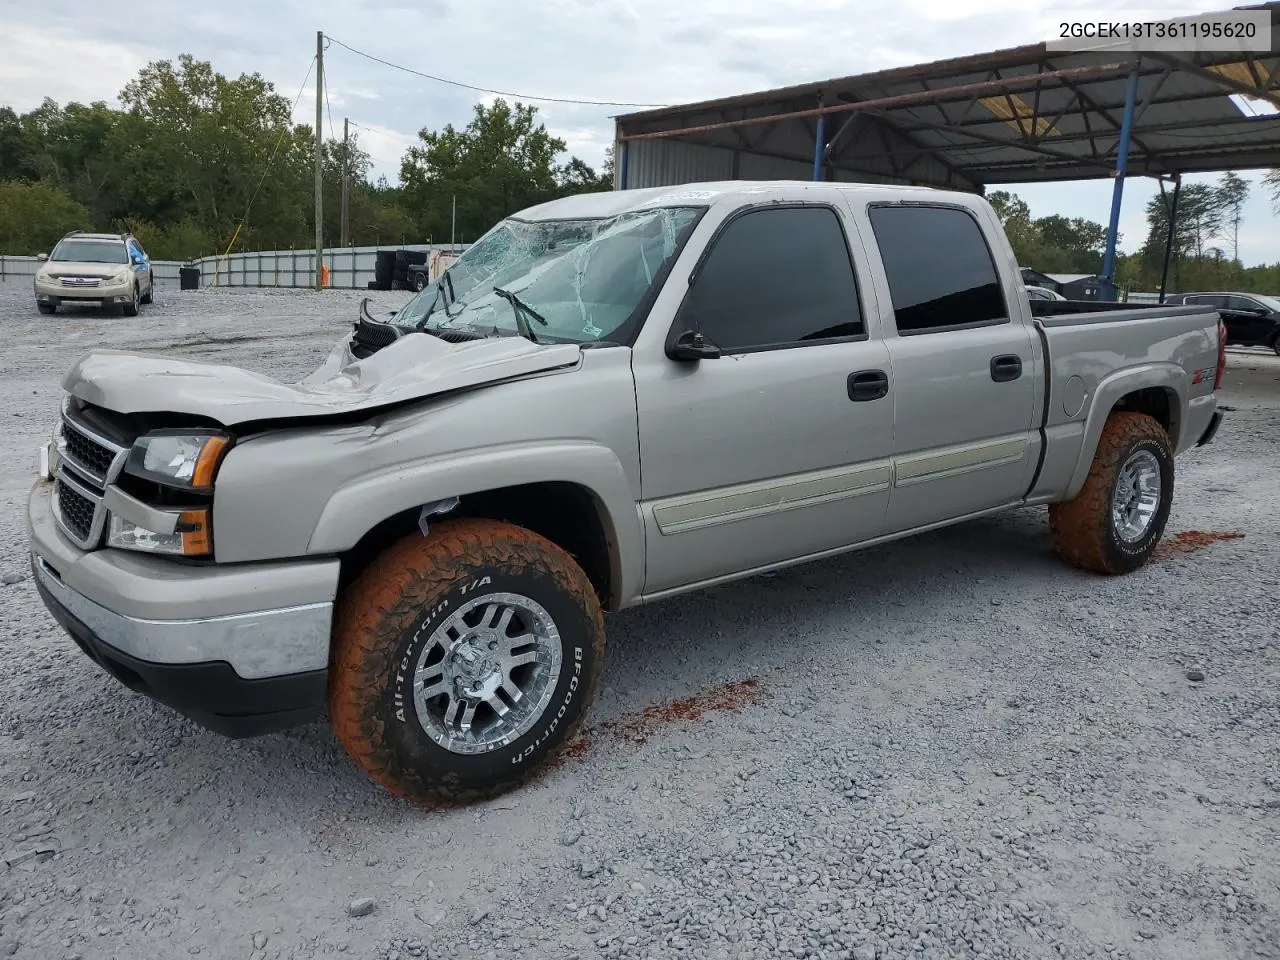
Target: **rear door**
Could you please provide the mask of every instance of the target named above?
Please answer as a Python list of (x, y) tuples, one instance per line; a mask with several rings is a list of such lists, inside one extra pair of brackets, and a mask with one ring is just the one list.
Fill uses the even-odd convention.
[(1263, 313), (1259, 312), (1267, 309), (1260, 302), (1247, 297), (1232, 295), (1224, 298), (1225, 304), (1224, 322), (1228, 325), (1232, 340), (1242, 345), (1267, 345), (1275, 323), (1269, 312)]
[(1014, 299), (1022, 289), (1005, 287), (976, 214), (964, 206), (942, 203), (872, 204), (864, 211), (880, 257), (881, 317), (894, 376), (894, 481), (886, 524), (889, 532), (899, 532), (1016, 502), (1027, 494), (1039, 452), (1035, 336)]
[[(888, 353), (875, 328), (875, 298), (860, 281), (868, 262), (843, 206), (809, 203), (748, 206), (730, 212), (713, 231), (695, 269), (671, 274), (662, 297), (680, 298), (672, 324), (647, 324), (633, 352), (638, 415), (647, 552), (646, 593), (652, 594), (838, 548), (881, 534), (888, 499), (893, 405)], [(666, 340), (686, 329), (696, 330), (723, 351), (719, 358), (677, 362), (666, 355)]]

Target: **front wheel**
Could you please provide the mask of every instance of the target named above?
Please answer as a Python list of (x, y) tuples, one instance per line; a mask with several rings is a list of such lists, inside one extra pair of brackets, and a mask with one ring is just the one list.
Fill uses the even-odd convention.
[(131, 299), (121, 305), (121, 309), (124, 316), (129, 317), (136, 317), (139, 312), (139, 290), (135, 284), (132, 291)]
[(345, 591), (337, 609), (328, 696), (331, 720), (338, 740), (364, 772), (394, 794), (428, 805), (450, 805), (494, 797), (517, 787), (560, 751), (578, 729), (596, 692), (603, 663), (604, 631), (601, 607), (590, 580), (570, 555), (549, 540), (515, 525), (488, 519), (460, 518), (433, 524), (428, 538), (413, 534), (384, 551)]
[(154, 275), (149, 272), (146, 293), (141, 296), (140, 302), (145, 305), (153, 304), (154, 294)]
[(1049, 505), (1051, 533), (1056, 550), (1063, 559), (1075, 566), (1102, 574), (1124, 574), (1139, 568), (1148, 561), (1163, 533), (1170, 512), (1174, 481), (1174, 457), (1169, 435), (1155, 419), (1142, 413), (1120, 411), (1111, 413), (1105, 425), (1085, 484), (1072, 500)]
[(1272, 339), (1271, 346), (1274, 352), (1280, 357), (1280, 334), (1276, 337)]
[(38, 303), (37, 306), (39, 313), (48, 315), (55, 314), (57, 310), (57, 305), (50, 303)]

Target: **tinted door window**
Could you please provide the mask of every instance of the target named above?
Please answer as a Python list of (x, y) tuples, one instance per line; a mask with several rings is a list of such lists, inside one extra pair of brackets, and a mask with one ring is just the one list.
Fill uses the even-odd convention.
[(869, 214), (889, 283), (899, 333), (929, 332), (936, 329), (1007, 321), (1008, 315), (995, 264), (977, 221), (967, 212), (952, 208), (924, 207), (872, 207)]
[(1236, 296), (1225, 297), (1226, 303), (1226, 309), (1242, 311), (1256, 311), (1262, 309), (1262, 305), (1256, 301), (1249, 298)]
[(739, 351), (863, 335), (864, 331), (855, 277), (843, 229), (836, 213), (827, 206), (752, 210), (731, 221), (717, 237), (682, 306), (679, 328), (697, 330), (723, 350)]

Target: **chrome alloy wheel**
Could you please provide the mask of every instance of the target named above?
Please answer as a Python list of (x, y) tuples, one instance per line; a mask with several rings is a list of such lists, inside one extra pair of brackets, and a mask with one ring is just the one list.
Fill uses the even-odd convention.
[(508, 745), (527, 733), (546, 709), (559, 677), (562, 664), (561, 636), (553, 620), (542, 606), (526, 596), (509, 593), (495, 593), (470, 599), (435, 629), (419, 656), (413, 676), (413, 695), (419, 723), (436, 744), (456, 754), (479, 754)]
[(1154, 454), (1146, 449), (1133, 452), (1120, 468), (1113, 497), (1111, 513), (1113, 528), (1120, 539), (1126, 543), (1133, 543), (1143, 538), (1150, 529), (1159, 507), (1162, 493), (1162, 482), (1160, 464)]

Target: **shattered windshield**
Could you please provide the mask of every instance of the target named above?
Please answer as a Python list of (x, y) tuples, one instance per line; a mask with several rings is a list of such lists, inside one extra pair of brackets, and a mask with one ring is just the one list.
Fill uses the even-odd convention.
[(528, 335), (541, 342), (613, 341), (649, 291), (656, 277), (676, 256), (704, 207), (668, 207), (632, 212), (609, 218), (543, 221), (503, 220), (463, 253), (440, 280), (423, 290), (395, 315), (399, 327), (435, 331), (461, 330), (477, 334)]

